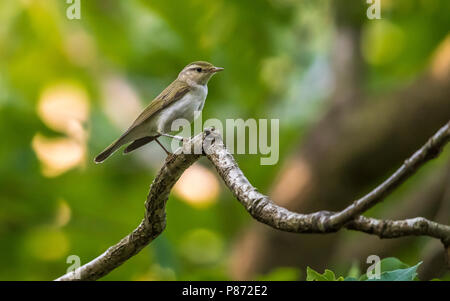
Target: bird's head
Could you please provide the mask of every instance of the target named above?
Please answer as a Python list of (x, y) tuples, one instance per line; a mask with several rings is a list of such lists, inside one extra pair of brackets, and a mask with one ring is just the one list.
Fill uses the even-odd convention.
[(189, 82), (193, 82), (193, 83), (202, 85), (206, 85), (211, 77), (216, 73), (220, 71), (224, 70), (224, 68), (216, 67), (208, 62), (202, 61), (199, 61), (188, 64), (179, 74), (178, 79)]

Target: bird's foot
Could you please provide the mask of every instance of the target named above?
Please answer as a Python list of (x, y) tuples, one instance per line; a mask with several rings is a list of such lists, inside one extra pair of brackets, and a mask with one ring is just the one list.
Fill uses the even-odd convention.
[(173, 153), (171, 153), (160, 143), (158, 139), (155, 139), (155, 140), (165, 152), (167, 155), (171, 155)]

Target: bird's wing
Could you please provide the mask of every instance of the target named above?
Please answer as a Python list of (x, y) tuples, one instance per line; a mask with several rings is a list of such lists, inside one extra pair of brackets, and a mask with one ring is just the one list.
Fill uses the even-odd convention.
[(130, 130), (141, 124), (156, 113), (171, 104), (180, 99), (187, 93), (191, 90), (191, 86), (183, 81), (175, 80), (152, 101), (136, 119), (131, 126), (129, 130)]
[[(127, 143), (127, 138), (129, 133), (138, 126), (147, 120), (162, 109), (166, 107), (172, 103), (180, 99), (187, 93), (192, 89), (187, 83), (183, 81), (175, 80), (152, 101), (144, 110), (127, 130), (125, 133), (124, 133), (101, 153), (95, 158), (95, 162), (98, 163), (102, 162), (107, 159), (110, 155), (122, 145)], [(133, 147), (137, 146), (135, 144)]]

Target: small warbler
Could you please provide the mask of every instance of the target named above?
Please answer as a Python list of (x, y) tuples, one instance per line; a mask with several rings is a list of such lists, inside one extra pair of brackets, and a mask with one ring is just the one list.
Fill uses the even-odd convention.
[(197, 61), (188, 65), (179, 73), (178, 77), (151, 102), (124, 133), (93, 160), (97, 163), (101, 163), (105, 160), (123, 145), (130, 143), (125, 149), (123, 153), (128, 153), (150, 142), (155, 141), (162, 147), (167, 154), (170, 154), (158, 140), (159, 136), (167, 136), (173, 138), (180, 139), (180, 137), (174, 136), (168, 134), (171, 130), (172, 122), (177, 119), (183, 118), (191, 122), (195, 119), (194, 113), (202, 111), (208, 91), (207, 84), (209, 80), (215, 73), (223, 70), (223, 68), (216, 67), (210, 63), (202, 61)]

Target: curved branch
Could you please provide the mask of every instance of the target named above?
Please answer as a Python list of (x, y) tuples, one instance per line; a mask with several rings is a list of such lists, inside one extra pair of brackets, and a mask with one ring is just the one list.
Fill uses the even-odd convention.
[[(302, 233), (330, 233), (338, 231), (342, 227), (367, 233), (377, 235), (382, 238), (392, 238), (413, 235), (424, 235), (440, 239), (446, 245), (450, 245), (450, 226), (438, 224), (421, 217), (403, 220), (380, 220), (356, 215), (344, 224), (337, 226), (331, 222), (335, 217), (339, 217), (346, 210), (339, 212), (321, 211), (309, 214), (295, 213), (277, 205), (268, 197), (260, 193), (250, 183), (238, 166), (232, 155), (227, 151), (220, 136), (216, 134), (215, 142), (208, 151), (207, 156), (213, 164), (225, 183), (235, 196), (252, 216), (257, 220), (276, 229), (289, 232)], [(366, 196), (362, 200), (371, 200), (381, 201), (388, 193), (393, 190), (392, 185), (398, 186), (403, 182), (428, 160), (435, 157), (438, 153), (435, 147), (439, 144), (439, 151), (450, 139), (449, 128), (450, 121), (406, 162), (413, 160), (420, 155), (421, 160), (413, 165), (406, 165), (414, 171), (407, 171), (407, 176), (402, 176), (401, 180), (387, 181), (383, 183), (370, 193), (370, 198)], [(405, 173), (403, 165), (400, 170)], [(370, 207), (369, 205), (364, 211)]]
[(104, 276), (119, 266), (137, 253), (154, 239), (162, 233), (166, 225), (166, 220), (165, 207), (170, 191), (183, 172), (198, 159), (200, 155), (192, 154), (191, 149), (197, 144), (203, 142), (203, 134), (200, 134), (189, 141), (178, 154), (168, 156), (163, 166), (152, 183), (145, 205), (146, 210), (144, 218), (135, 230), (128, 235), (115, 245), (111, 247), (98, 257), (86, 264), (56, 279), (60, 281), (96, 280)]
[(183, 172), (202, 155), (206, 155), (233, 194), (251, 215), (257, 220), (276, 229), (284, 231), (300, 233), (332, 233), (344, 228), (376, 235), (382, 238), (393, 238), (414, 235), (423, 235), (440, 239), (443, 243), (449, 256), (450, 236), (450, 226), (439, 224), (421, 217), (403, 220), (380, 220), (358, 215), (382, 200), (392, 191), (402, 183), (421, 166), (438, 155), (444, 146), (450, 139), (450, 121), (442, 128), (420, 149), (410, 158), (387, 180), (367, 195), (340, 212), (321, 211), (309, 214), (296, 213), (274, 204), (270, 198), (260, 193), (250, 183), (238, 166), (234, 158), (226, 148), (219, 133), (212, 129), (208, 129), (188, 141), (174, 154), (167, 157), (164, 165), (157, 175), (151, 186), (145, 205), (146, 210), (144, 219), (135, 230), (95, 259), (72, 272), (66, 274), (55, 280), (95, 280), (102, 277), (136, 254), (147, 245), (163, 231), (166, 223), (165, 214), (165, 207), (170, 191)]

